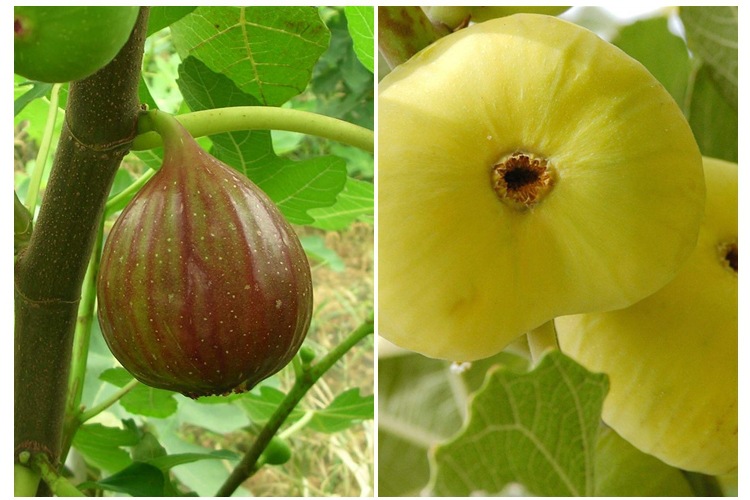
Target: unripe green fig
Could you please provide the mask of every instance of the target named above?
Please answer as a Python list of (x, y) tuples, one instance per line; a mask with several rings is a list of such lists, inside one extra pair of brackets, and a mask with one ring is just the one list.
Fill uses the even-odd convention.
[(384, 77), (379, 87), (378, 222), (379, 333), (399, 346), (436, 358), (469, 361), (491, 356), (520, 336), (559, 315), (623, 308), (651, 294), (671, 280), (695, 246), (705, 195), (701, 156), (687, 121), (667, 91), (640, 63), (584, 28), (548, 15), (519, 14), (473, 25), (442, 38)]
[(261, 461), (270, 465), (282, 465), (288, 462), (291, 458), (292, 453), (290, 448), (283, 439), (275, 435), (268, 444), (261, 456)]
[(312, 305), (312, 286), (309, 265), (295, 232), (272, 201), (250, 180), (205, 152), (176, 120), (158, 111), (151, 114), (165, 144), (163, 166), (121, 213), (105, 242), (98, 281), (99, 319), (103, 335), (113, 354), (137, 379), (150, 386), (181, 392), (189, 397), (245, 391), (284, 367), (296, 355), (310, 324)]
[(653, 295), (627, 308), (610, 312), (558, 318), (556, 324), (561, 350), (592, 371), (608, 373), (610, 380), (610, 391), (604, 403), (603, 420), (639, 449), (679, 468), (715, 475), (737, 471), (738, 450), (738, 170), (735, 164), (706, 157), (704, 161), (707, 190), (706, 210), (697, 246), (675, 279)]
[(14, 6), (14, 72), (29, 79), (52, 83), (65, 82), (82, 79), (91, 75), (111, 61), (128, 40), (138, 15), (139, 7), (135, 6), (116, 7), (86, 6), (71, 7), (67, 6)]

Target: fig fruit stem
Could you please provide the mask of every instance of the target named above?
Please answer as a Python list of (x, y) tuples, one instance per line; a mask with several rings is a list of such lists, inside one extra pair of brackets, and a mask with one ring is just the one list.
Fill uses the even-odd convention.
[(394, 68), (410, 59), (415, 54), (440, 38), (448, 34), (450, 30), (439, 30), (429, 19), (421, 7), (409, 6), (378, 6), (378, 44), (379, 52), (390, 68)]
[(529, 332), (527, 336), (529, 347), (534, 366), (536, 365), (545, 353), (550, 350), (559, 350), (559, 345), (557, 339), (557, 335), (554, 324), (554, 320), (550, 320)]
[[(239, 106), (233, 107), (212, 109), (183, 114), (175, 117), (190, 133), (194, 137), (198, 137), (234, 131), (253, 130), (283, 130), (317, 136), (351, 145), (368, 152), (374, 152), (374, 132), (366, 128), (338, 119), (310, 112), (269, 106)], [(139, 121), (139, 134), (134, 140), (132, 150), (148, 150), (162, 145), (160, 137), (155, 131), (150, 111), (142, 116)]]
[(304, 367), (302, 374), (295, 379), (295, 383), (261, 430), (252, 446), (218, 491), (216, 496), (230, 496), (246, 480), (258, 470), (258, 460), (268, 444), (300, 401), (314, 384), (351, 349), (363, 339), (374, 332), (374, 320), (371, 314), (364, 322), (316, 363)]
[(42, 179), (49, 153), (52, 138), (54, 131), (58, 111), (59, 93), (62, 84), (53, 84), (51, 91), (47, 118), (44, 131), (36, 159), (35, 166), (30, 179), (29, 186), (25, 201), (25, 205), (31, 214), (34, 214), (36, 207)]

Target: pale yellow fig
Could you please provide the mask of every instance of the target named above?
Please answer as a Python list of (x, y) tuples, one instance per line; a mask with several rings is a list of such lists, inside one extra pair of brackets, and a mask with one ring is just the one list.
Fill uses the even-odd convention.
[(632, 306), (613, 312), (558, 318), (556, 323), (561, 350), (591, 370), (606, 373), (610, 376), (610, 391), (604, 403), (603, 420), (639, 449), (679, 468), (710, 474), (726, 474), (738, 470), (738, 173), (736, 164), (706, 158), (704, 162), (707, 194), (706, 211), (696, 248), (675, 279), (656, 293)]
[(551, 15), (557, 15), (562, 13), (569, 9), (569, 6), (534, 6), (529, 5), (525, 6), (437, 6), (423, 7), (423, 9), (433, 23), (439, 23), (451, 28), (455, 29), (470, 21), (473, 22), (482, 22), (492, 19), (519, 13), (531, 13)]
[(519, 14), (474, 25), (440, 39), (384, 78), (379, 86), (378, 201), (378, 244), (379, 333), (395, 344), (436, 358), (467, 362), (494, 355), (519, 336), (557, 316), (626, 307), (659, 289), (672, 279), (695, 246), (705, 195), (700, 153), (687, 122), (669, 94), (642, 65), (586, 29), (551, 16)]

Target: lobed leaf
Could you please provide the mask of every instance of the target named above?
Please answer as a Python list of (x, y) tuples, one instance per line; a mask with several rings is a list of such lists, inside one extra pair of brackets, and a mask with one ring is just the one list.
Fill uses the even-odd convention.
[(474, 397), (471, 404), (469, 418), (459, 435), (435, 449), (432, 458), (432, 489), (435, 494), (458, 496), (497, 494), (512, 483), (519, 483), (535, 495), (556, 496), (591, 496), (594, 492), (594, 468), (597, 433), (603, 401), (608, 389), (607, 377), (603, 374), (593, 374), (556, 350), (545, 355), (533, 371), (520, 374), (502, 368), (491, 370), (483, 387)]
[(225, 75), (234, 82), (241, 91), (253, 96), (265, 105), (280, 105), (304, 90), (309, 82), (314, 64), (329, 44), (330, 34), (314, 7), (205, 7), (200, 7), (171, 26), (174, 42), (180, 55), (184, 59), (191, 55), (201, 60), (214, 72)]

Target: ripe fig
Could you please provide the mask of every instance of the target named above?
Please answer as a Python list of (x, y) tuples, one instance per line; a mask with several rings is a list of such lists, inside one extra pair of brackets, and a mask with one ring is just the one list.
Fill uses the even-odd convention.
[(525, 6), (439, 6), (423, 7), (423, 9), (433, 23), (439, 23), (449, 27), (455, 29), (468, 21), (477, 22), (483, 22), (492, 19), (519, 13), (530, 13), (543, 14), (555, 16), (564, 12), (570, 8), (569, 6), (534, 6), (529, 5)]
[(674, 277), (695, 246), (704, 203), (705, 191), (700, 152), (682, 112), (666, 90), (640, 63), (584, 28), (548, 15), (518, 14), (473, 25), (438, 40), (386, 76), (379, 85), (378, 215), (379, 219), (379, 333), (391, 342), (434, 358), (469, 361), (491, 356), (520, 336), (559, 315), (623, 308), (658, 290)]
[(151, 112), (156, 129), (162, 136), (165, 148), (163, 166), (120, 214), (105, 243), (98, 282), (99, 320), (105, 340), (118, 361), (140, 381), (154, 387), (178, 391), (190, 397), (248, 390), (286, 365), (298, 351), (311, 321), (312, 288), (309, 264), (295, 232), (272, 201), (247, 178), (205, 152), (175, 119), (160, 112)]
[(33, 80), (55, 83), (77, 80), (90, 76), (111, 61), (125, 44), (134, 26), (139, 10), (138, 6), (112, 7), (89, 6), (65, 7), (14, 6), (14, 73)]
[(738, 171), (736, 164), (705, 157), (704, 163), (707, 189), (706, 210), (697, 246), (676, 278), (655, 294), (625, 309), (610, 312), (558, 318), (556, 322), (560, 346), (563, 351), (591, 370), (606, 373), (610, 376), (610, 391), (604, 403), (603, 420), (639, 449), (679, 468), (710, 474), (723, 474), (737, 471), (738, 455)]

